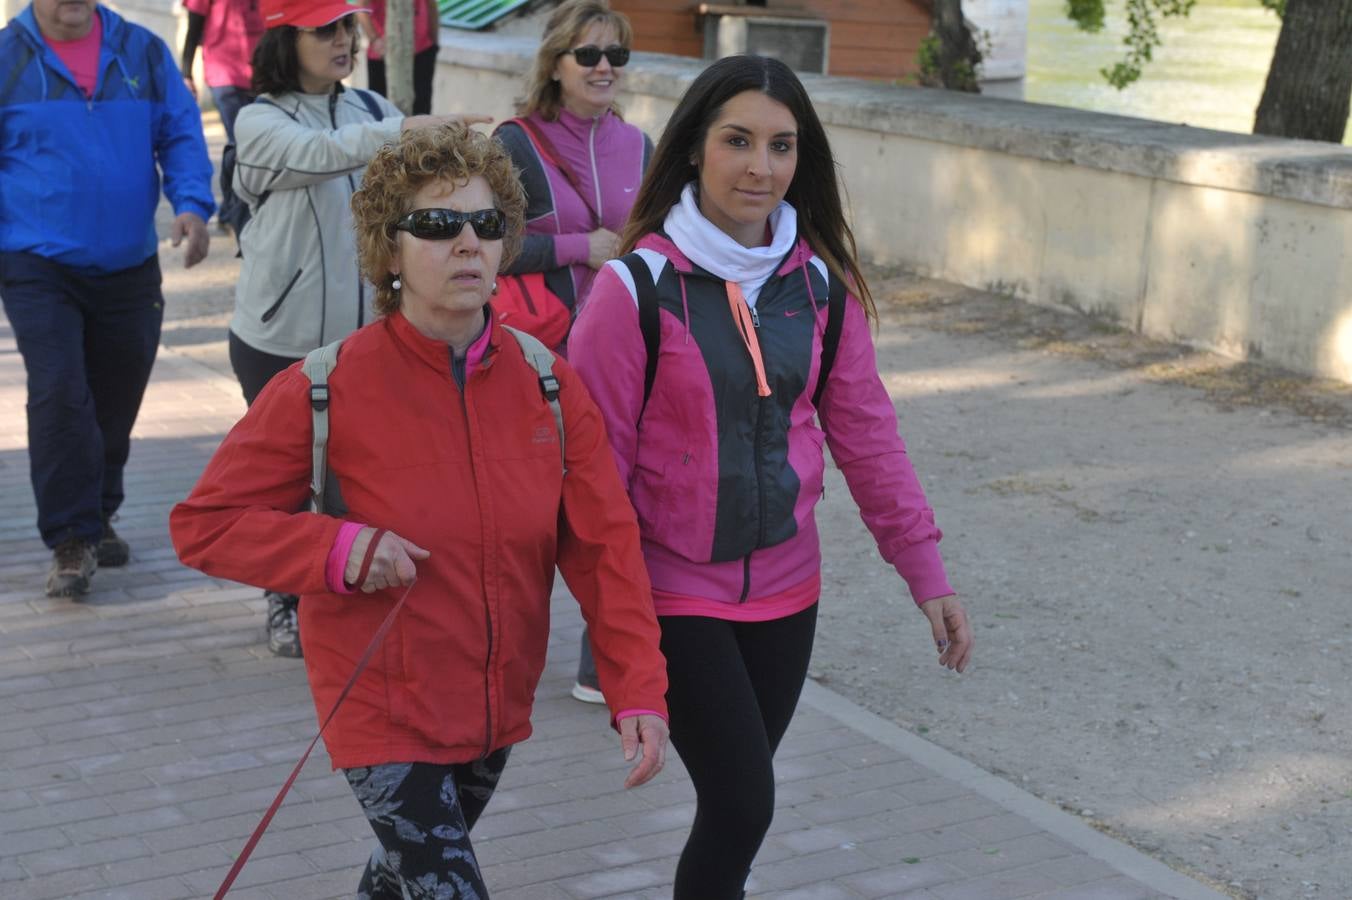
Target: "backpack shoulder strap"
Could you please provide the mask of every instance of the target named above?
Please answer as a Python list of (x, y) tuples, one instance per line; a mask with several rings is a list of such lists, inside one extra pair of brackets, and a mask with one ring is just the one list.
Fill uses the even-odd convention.
[[(513, 117), (504, 121), (498, 128), (508, 124), (516, 125), (522, 131), (544, 161), (558, 168), (564, 170), (556, 155), (552, 144), (534, 124), (524, 117)], [(572, 174), (570, 170), (565, 170), (565, 177), (571, 178)]]
[(567, 474), (564, 421), (559, 399), (560, 385), (552, 370), (555, 358), (553, 353), (538, 339), (524, 331), (508, 326), (501, 326), (515, 338), (528, 362), (536, 372), (542, 392), (551, 409), (559, 439), (561, 459), (564, 474)]
[(327, 447), (329, 436), (329, 425), (328, 410), (330, 402), (328, 379), (336, 365), (343, 340), (339, 339), (323, 347), (310, 351), (304, 359), (302, 370), (311, 383), (310, 392), (313, 426), (311, 505), (314, 511), (323, 513), (327, 476)]
[(814, 409), (820, 407), (821, 399), (836, 357), (842, 331), (847, 292), (843, 281), (828, 272), (828, 305), (827, 322), (823, 337), (821, 358), (817, 383), (812, 397)]
[(619, 260), (628, 268), (635, 286), (639, 323), (645, 347), (646, 357), (643, 397), (639, 415), (640, 422), (654, 386), (660, 349), (660, 310), (656, 288), (650, 271), (645, 261), (635, 253), (630, 253)]
[(524, 132), (543, 161), (560, 172), (595, 220), (599, 223), (600, 219), (594, 206), (593, 201), (582, 188), (581, 182), (572, 168), (555, 149), (550, 139), (536, 124), (525, 117), (514, 117), (503, 122), (514, 124)]
[(382, 121), (384, 117), (384, 112), (373, 94), (367, 90), (353, 88), (353, 90), (362, 101), (374, 120), (378, 122)]

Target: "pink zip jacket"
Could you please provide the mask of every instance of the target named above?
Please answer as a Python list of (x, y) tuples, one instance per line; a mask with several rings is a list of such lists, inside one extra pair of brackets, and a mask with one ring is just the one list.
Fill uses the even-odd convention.
[(548, 288), (572, 308), (576, 298), (584, 297), (595, 273), (588, 266), (589, 245), (587, 235), (600, 226), (619, 233), (626, 222), (652, 151), (652, 143), (642, 131), (608, 111), (595, 119), (579, 117), (561, 108), (555, 121), (547, 121), (535, 114), (531, 120), (545, 135), (588, 195), (584, 201), (557, 168), (544, 162), (524, 131), (516, 123), (506, 122), (495, 132), (517, 167), (528, 198), (526, 234), (522, 251), (505, 271), (510, 274), (545, 272)]
[[(867, 319), (858, 300), (848, 296), (839, 349), (818, 409), (812, 406), (827, 315), (828, 269), (801, 237), (748, 302), (728, 282), (695, 264), (664, 234), (652, 234), (641, 240), (635, 253), (646, 265), (657, 291), (661, 335), (655, 383), (645, 408), (643, 398), (646, 352), (640, 328), (632, 273), (622, 261), (612, 261), (598, 273), (571, 336), (571, 360), (601, 410), (618, 467), (636, 511), (658, 615), (702, 615), (741, 620), (765, 620), (793, 614), (819, 599), (821, 557), (813, 510), (823, 491), (823, 442), (827, 443), (883, 556), (906, 581), (917, 604), (952, 593), (937, 546), (941, 535), (898, 432), (894, 406), (879, 376)], [(755, 338), (745, 336), (738, 319), (749, 323)]]

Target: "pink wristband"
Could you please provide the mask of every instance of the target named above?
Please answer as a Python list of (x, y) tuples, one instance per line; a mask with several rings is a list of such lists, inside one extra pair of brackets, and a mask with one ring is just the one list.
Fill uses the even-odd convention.
[(331, 592), (342, 594), (350, 594), (355, 592), (355, 588), (349, 588), (345, 583), (344, 576), (347, 560), (356, 537), (365, 526), (364, 524), (344, 521), (335, 538), (327, 559), (325, 570), (326, 585)]

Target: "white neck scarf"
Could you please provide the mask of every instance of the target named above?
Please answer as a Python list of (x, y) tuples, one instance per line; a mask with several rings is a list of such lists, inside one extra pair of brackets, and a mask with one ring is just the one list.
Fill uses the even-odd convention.
[(796, 210), (783, 200), (768, 217), (773, 237), (769, 246), (748, 248), (743, 246), (712, 223), (700, 211), (692, 182), (683, 189), (680, 202), (671, 209), (665, 218), (664, 231), (690, 261), (720, 278), (738, 283), (750, 307), (754, 308), (760, 290), (795, 244), (797, 237)]

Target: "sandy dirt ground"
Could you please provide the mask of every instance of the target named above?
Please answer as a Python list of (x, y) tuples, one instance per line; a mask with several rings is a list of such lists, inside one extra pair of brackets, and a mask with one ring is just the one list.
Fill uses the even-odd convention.
[(966, 599), (978, 640), (973, 668), (958, 678), (936, 667), (928, 629), (890, 569), (880, 564), (841, 478), (831, 479), (819, 517), (825, 545), (825, 588), (813, 676), (838, 692), (1206, 882), (1241, 898), (1352, 898), (1352, 760), (1347, 756), (1352, 729), (1352, 389), (1142, 339), (1086, 317), (1051, 311), (947, 284), (902, 276), (876, 282), (884, 313), (878, 340), (880, 367), (897, 403), (902, 430), (945, 534), (942, 548), (956, 587)]
[[(955, 584), (968, 603), (978, 640), (973, 667), (961, 678), (939, 669), (926, 626), (895, 574), (881, 562), (842, 481), (833, 469), (819, 514), (826, 558), (821, 626), (811, 675), (843, 695), (1235, 897), (1352, 899), (1352, 654), (1352, 389), (1143, 339), (1096, 320), (912, 276), (879, 272), (873, 282), (883, 316), (877, 340), (881, 372), (898, 405), (902, 431), (945, 533), (942, 548)], [(165, 245), (166, 346), (230, 375), (224, 340), (237, 272), (232, 240), (213, 229), (212, 255), (189, 272)]]

